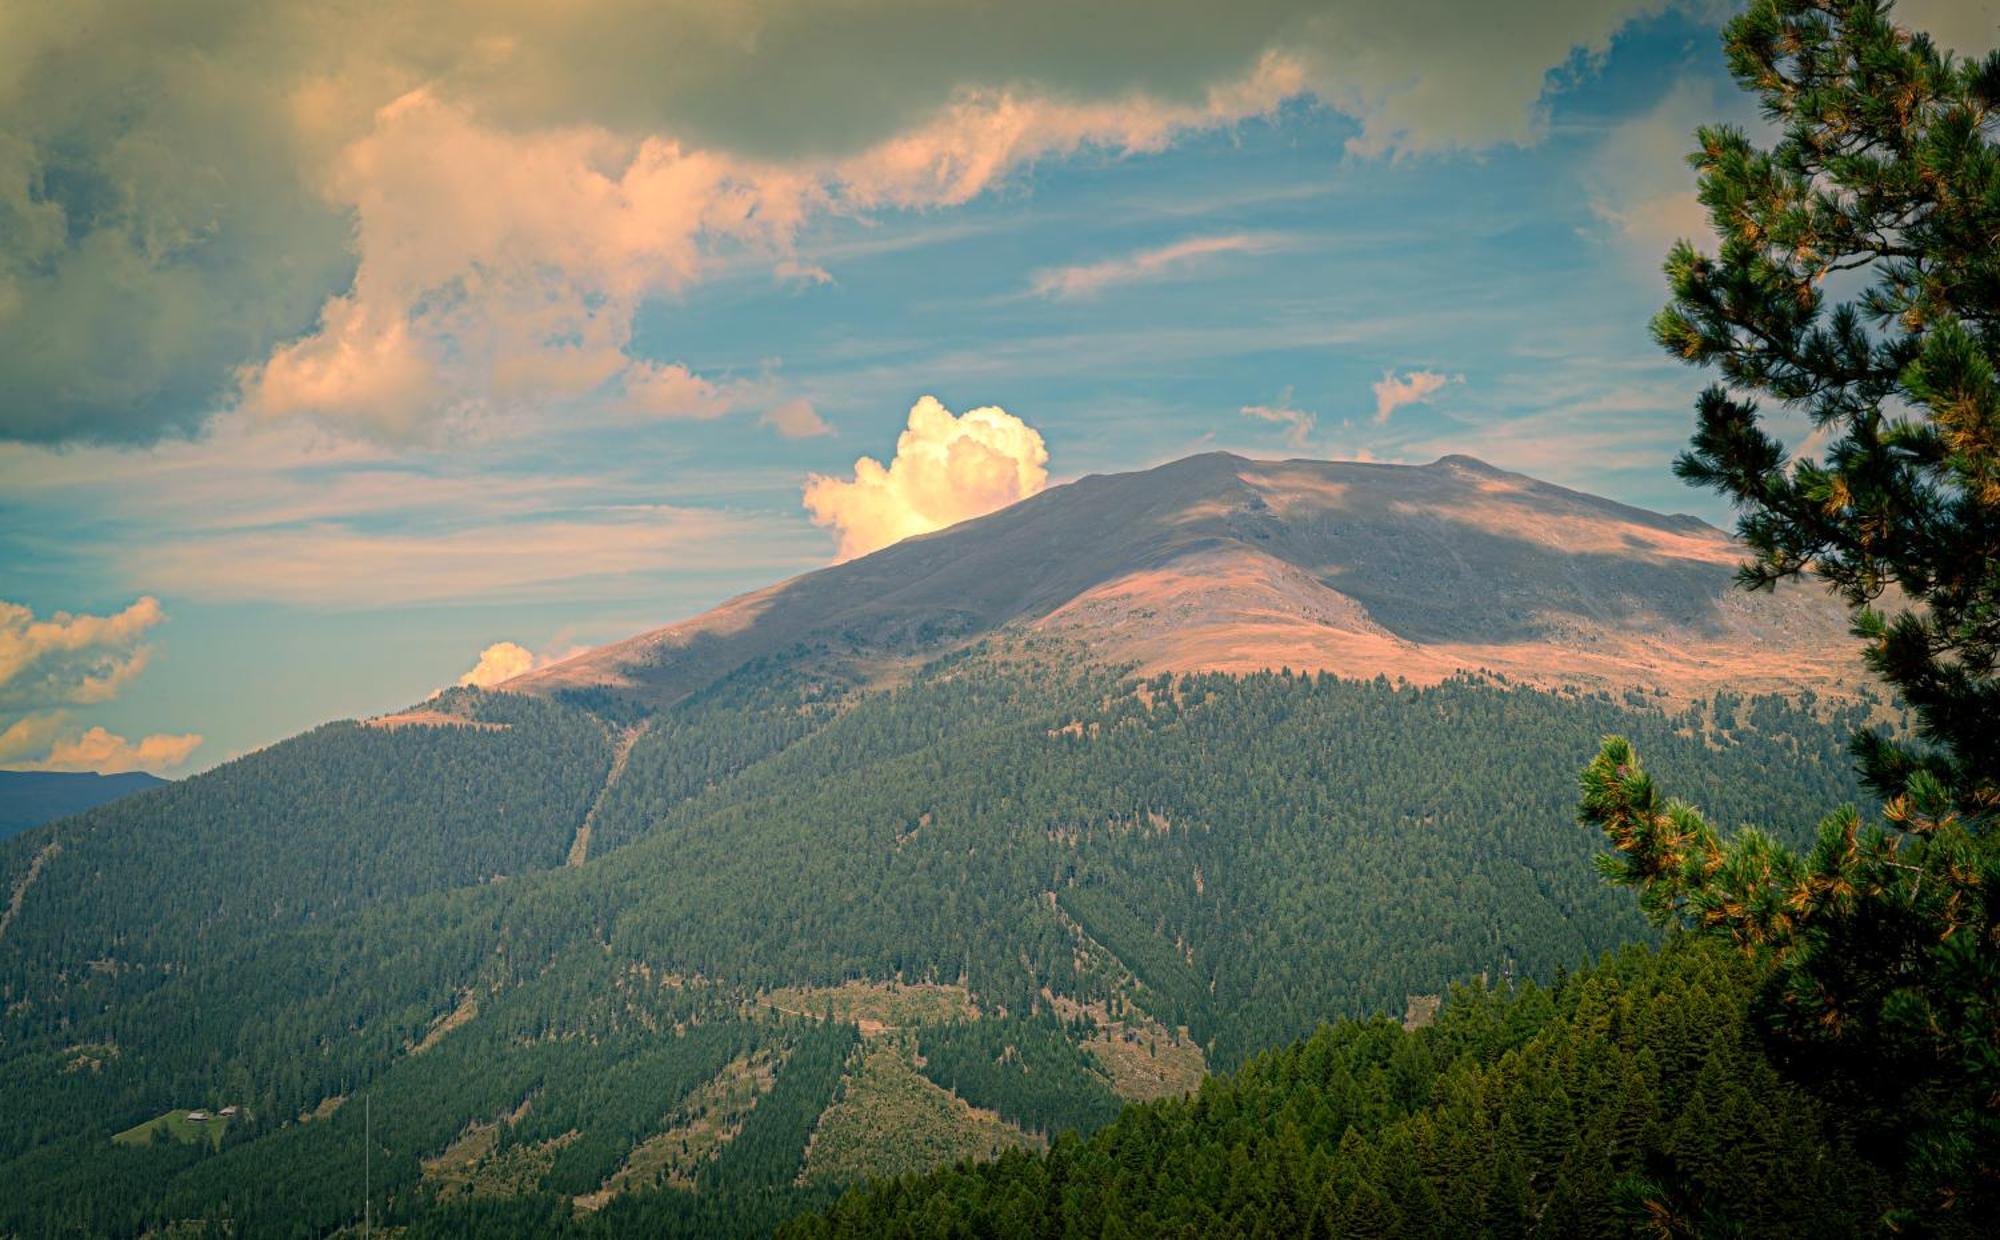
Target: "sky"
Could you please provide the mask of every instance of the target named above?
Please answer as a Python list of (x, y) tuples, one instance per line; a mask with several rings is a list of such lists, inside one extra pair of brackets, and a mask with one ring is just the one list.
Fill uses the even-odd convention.
[[(1717, 35), (1728, 4), (1658, 0), (1138, 3), (737, 0), (429, 0), (392, 4), (0, 0), (0, 767), (191, 773), (327, 720), (394, 710), (455, 682), (483, 683), (704, 610), (734, 594), (985, 512), (1052, 484), (1208, 451), (1421, 463), (1452, 452), (1647, 507), (1727, 522), (1728, 512), (1670, 477), (1703, 377), (1658, 353), (1645, 326), (1665, 297), (1658, 263), (1673, 239), (1709, 236), (1682, 158), (1698, 123), (1761, 124), (1723, 70)], [(1903, 0), (1898, 18), (1966, 54), (2000, 42), (2000, 0)]]

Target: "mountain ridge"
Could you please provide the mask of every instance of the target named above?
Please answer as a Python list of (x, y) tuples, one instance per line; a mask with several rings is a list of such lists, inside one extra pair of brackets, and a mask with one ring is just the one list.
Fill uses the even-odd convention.
[(1841, 607), (1806, 584), (1748, 597), (1732, 584), (1743, 550), (1728, 534), (1688, 514), (1665, 515), (1453, 454), (1424, 465), (1253, 458), (1213, 451), (1138, 471), (1087, 475), (986, 515), (736, 597), (705, 613), (574, 657), (507, 682), (506, 689), (537, 694), (608, 692), (659, 705), (697, 691), (753, 659), (816, 644), (851, 655), (937, 650), (998, 633), (1053, 635), (1076, 642), (1098, 660), (1154, 672), (1298, 670), (1435, 683), (1459, 671), (1489, 671), (1526, 683), (1703, 694), (1719, 686), (1845, 693), (1861, 680)]
[(170, 782), (144, 771), (110, 773), (25, 771), (0, 769), (0, 839), (126, 796), (158, 787)]

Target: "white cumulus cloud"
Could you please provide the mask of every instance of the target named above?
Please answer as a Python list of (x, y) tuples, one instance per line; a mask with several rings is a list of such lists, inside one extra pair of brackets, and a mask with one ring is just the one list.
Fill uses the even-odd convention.
[(484, 688), (494, 686), (532, 670), (539, 664), (536, 656), (526, 648), (511, 641), (502, 641), (488, 646), (482, 650), (475, 666), (458, 678), (457, 685)]
[(997, 510), (1039, 491), (1046, 485), (1048, 453), (1040, 433), (1000, 407), (981, 407), (956, 417), (934, 397), (925, 395), (913, 407), (889, 465), (866, 456), (856, 460), (852, 479), (811, 475), (804, 489), (804, 503), (816, 524), (836, 528), (840, 537), (838, 557), (843, 560), (866, 554), (911, 536), (939, 529)]

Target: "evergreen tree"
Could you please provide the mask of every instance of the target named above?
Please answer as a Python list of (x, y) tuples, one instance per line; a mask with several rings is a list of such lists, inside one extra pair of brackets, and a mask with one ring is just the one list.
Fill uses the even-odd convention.
[[(1663, 348), (1724, 378), (1700, 397), (1698, 429), (1676, 472), (1733, 500), (1751, 557), (1739, 579), (1753, 590), (1812, 573), (1849, 604), (1868, 664), (1915, 714), (1914, 738), (1864, 729), (1853, 744), (1864, 778), (1884, 799), (1883, 822), (1867, 824), (1851, 809), (1827, 817), (1804, 855), (1749, 828), (1725, 841), (1692, 807), (1659, 797), (1627, 743), (1613, 737), (1584, 776), (1583, 819), (1603, 830), (1617, 851), (1603, 867), (1612, 881), (1637, 887), (1653, 919), (1713, 931), (1774, 962), (1781, 995), (1772, 1017), (1801, 1044), (1802, 1064), (1875, 1099), (1885, 1125), (1932, 1112), (1910, 1149), (1912, 1169), (1932, 1187), (1917, 1209), (1975, 1213), (2000, 1208), (2000, 912), (1990, 895), (2000, 878), (2000, 683), (1994, 676), (2000, 637), (2000, 244), (1999, 53), (1967, 63), (1896, 23), (1881, 0), (1756, 0), (1725, 32), (1730, 71), (1783, 133), (1768, 150), (1727, 125), (1698, 131), (1699, 194), (1722, 244), (1713, 256), (1677, 243), (1666, 262), (1673, 300), (1653, 324)], [(1807, 419), (1826, 443), (1823, 461), (1789, 457), (1753, 396)], [(1861, 291), (1834, 304), (1828, 283)]]

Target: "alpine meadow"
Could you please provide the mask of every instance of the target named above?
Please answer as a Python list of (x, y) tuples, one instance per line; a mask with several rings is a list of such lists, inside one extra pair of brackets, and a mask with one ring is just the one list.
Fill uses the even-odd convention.
[(2000, 1233), (2000, 9), (1993, 0), (1059, 3), (592, 0), (563, 4), (0, 2), (0, 954), (0, 1237), (937, 1237), (1987, 1237)]

